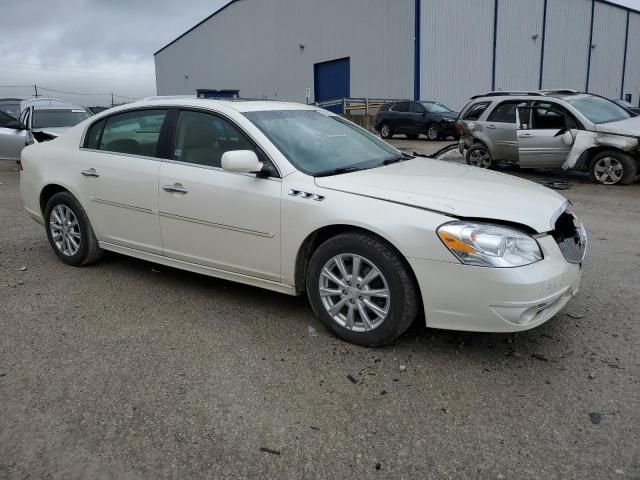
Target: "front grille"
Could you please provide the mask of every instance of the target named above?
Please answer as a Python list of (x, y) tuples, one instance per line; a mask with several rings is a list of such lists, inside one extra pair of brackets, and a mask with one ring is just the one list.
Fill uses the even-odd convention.
[(564, 257), (570, 263), (581, 263), (585, 255), (587, 243), (587, 237), (584, 228), (574, 215), (570, 210), (567, 210), (560, 215), (555, 224), (555, 228), (551, 233)]

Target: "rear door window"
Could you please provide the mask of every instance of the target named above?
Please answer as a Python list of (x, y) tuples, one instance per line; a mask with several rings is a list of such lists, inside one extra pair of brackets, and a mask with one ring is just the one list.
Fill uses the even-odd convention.
[(409, 102), (400, 102), (396, 104), (391, 108), (391, 111), (403, 113), (408, 112), (409, 108)]
[(410, 107), (409, 111), (412, 113), (417, 113), (421, 114), (425, 111), (423, 106), (415, 102), (410, 103)]
[(527, 102), (519, 101), (505, 101), (496, 106), (493, 111), (489, 114), (488, 121), (492, 122), (503, 123), (509, 123), (516, 124), (516, 107), (521, 106), (526, 106)]
[[(98, 144), (98, 149), (111, 152), (152, 157), (156, 157), (159, 137), (167, 112), (167, 110), (151, 109), (124, 113), (112, 116), (107, 119)], [(91, 142), (91, 132), (89, 139)]]
[(481, 102), (475, 104), (469, 108), (464, 117), (464, 120), (478, 120), (486, 110), (490, 103), (491, 102)]

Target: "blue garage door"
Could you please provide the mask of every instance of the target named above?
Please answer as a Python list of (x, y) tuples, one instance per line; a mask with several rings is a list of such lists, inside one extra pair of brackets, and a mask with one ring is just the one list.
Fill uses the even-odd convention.
[[(318, 102), (345, 98), (350, 96), (350, 57), (314, 64), (314, 79), (315, 101)], [(342, 105), (326, 108), (337, 113), (341, 113)]]

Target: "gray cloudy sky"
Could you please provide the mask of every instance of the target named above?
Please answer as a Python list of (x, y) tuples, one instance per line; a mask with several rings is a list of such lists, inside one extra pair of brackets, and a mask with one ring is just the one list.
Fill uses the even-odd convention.
[[(44, 88), (70, 92), (107, 93), (136, 98), (155, 94), (155, 79), (153, 53), (223, 5), (228, 0), (0, 0), (0, 30), (2, 37), (0, 44), (0, 97), (28, 97), (34, 94), (33, 87), (7, 87), (13, 85), (39, 85), (41, 94), (63, 98), (85, 105), (109, 104), (111, 95), (75, 95), (48, 91)], [(617, 2), (640, 10), (640, 0), (619, 0)]]
[(8, 85), (39, 85), (39, 94), (61, 98), (86, 105), (111, 103), (110, 95), (82, 96), (47, 91), (43, 88), (73, 92), (110, 93), (136, 98), (155, 94), (155, 77), (153, 53), (226, 3), (226, 0), (0, 0), (0, 30), (2, 38), (0, 42), (0, 97), (28, 97), (34, 94), (34, 88), (7, 88)]

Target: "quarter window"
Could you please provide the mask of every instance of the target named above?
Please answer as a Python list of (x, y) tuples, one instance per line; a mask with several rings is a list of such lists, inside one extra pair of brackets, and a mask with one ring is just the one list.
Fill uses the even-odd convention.
[(199, 165), (221, 168), (221, 159), (223, 154), (228, 151), (239, 150), (250, 150), (261, 156), (251, 142), (235, 127), (220, 117), (200, 112), (182, 111), (179, 116), (175, 137), (175, 144), (172, 159)]
[(466, 113), (464, 119), (467, 120), (478, 120), (482, 115), (487, 108), (490, 102), (482, 102), (473, 105)]
[(87, 133), (85, 143), (85, 147), (91, 149), (98, 149), (103, 130), (106, 123), (106, 119), (102, 119), (91, 126)]
[[(98, 146), (98, 150), (151, 157), (157, 156), (157, 149), (160, 133), (167, 111), (163, 110), (140, 110), (111, 116), (106, 121)], [(93, 126), (88, 140), (90, 143), (93, 132)]]

